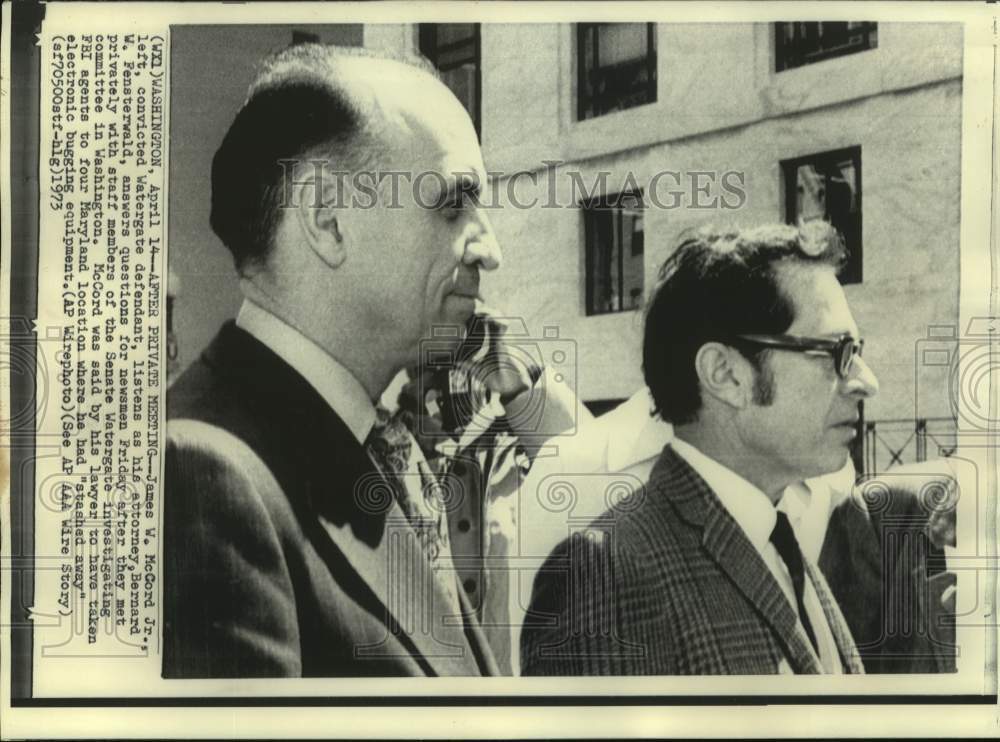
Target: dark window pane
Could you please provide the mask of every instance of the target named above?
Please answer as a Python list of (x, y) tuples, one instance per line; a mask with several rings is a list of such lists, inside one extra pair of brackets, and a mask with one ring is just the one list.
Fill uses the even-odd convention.
[(320, 39), (318, 35), (313, 33), (296, 30), (292, 30), (292, 46), (307, 43), (319, 43)]
[(440, 71), (444, 71), (467, 65), (475, 67), (475, 46), (472, 42), (468, 43), (463, 42), (461, 45), (444, 49), (439, 49), (436, 59), (435, 65)]
[(643, 246), (642, 217), (641, 213), (621, 212), (623, 244), (622, 249), (623, 255), (622, 288), (622, 310), (638, 309), (641, 305), (644, 285)]
[(656, 64), (654, 24), (638, 23), (604, 23), (600, 24), (577, 24), (578, 80), (578, 118), (584, 119), (656, 101)]
[(477, 84), (478, 80), (477, 70), (474, 64), (468, 64), (441, 73), (442, 80), (462, 103), (470, 114), (476, 109)]
[(586, 314), (591, 315), (632, 310), (641, 306), (644, 287), (644, 238), (641, 194), (617, 194), (595, 200), (584, 208), (586, 267)]
[(843, 236), (848, 253), (848, 259), (840, 274), (841, 283), (861, 283), (862, 276), (861, 147), (845, 149), (782, 162), (786, 191), (786, 219), (789, 223), (825, 219)]
[(419, 45), (421, 53), (439, 70), (442, 80), (463, 104), (470, 115), (478, 136), (481, 132), (480, 114), (481, 104), (481, 77), (479, 24), (419, 24)]
[(632, 243), (631, 248), (633, 257), (643, 255), (644, 249), (643, 216), (639, 214), (632, 217)]
[(445, 47), (460, 42), (467, 42), (474, 41), (477, 35), (477, 24), (433, 24), (437, 30), (437, 47)]
[(647, 39), (646, 24), (628, 23), (610, 24), (598, 27), (598, 52), (602, 66), (607, 67), (629, 62), (644, 60), (647, 53)]
[(614, 310), (614, 286), (617, 281), (613, 273), (618, 261), (615, 252), (615, 243), (614, 226), (611, 211), (598, 211), (591, 214), (591, 225), (592, 231), (589, 241), (594, 269), (591, 274), (593, 305), (593, 313), (606, 313)]
[(781, 71), (844, 55), (877, 48), (877, 24), (873, 22), (780, 22), (775, 24), (776, 71)]

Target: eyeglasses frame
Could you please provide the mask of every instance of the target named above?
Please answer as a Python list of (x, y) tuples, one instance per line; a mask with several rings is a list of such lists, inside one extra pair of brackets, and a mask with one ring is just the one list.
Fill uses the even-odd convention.
[(736, 334), (735, 338), (767, 347), (801, 352), (808, 355), (822, 355), (832, 357), (835, 362), (835, 369), (840, 379), (845, 379), (849, 377), (855, 356), (861, 357), (865, 340), (845, 333), (836, 339), (820, 338), (787, 334)]

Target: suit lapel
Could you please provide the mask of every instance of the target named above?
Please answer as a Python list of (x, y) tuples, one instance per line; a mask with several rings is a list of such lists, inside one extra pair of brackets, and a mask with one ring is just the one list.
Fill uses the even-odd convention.
[(457, 586), (461, 609), (465, 618), (464, 626), (469, 645), (475, 655), (474, 659), (484, 676), (497, 676), (511, 673), (502, 671), (494, 655), (485, 633), (476, 616), (476, 610), (461, 586)]
[(825, 617), (835, 640), (843, 669), (847, 674), (864, 674), (864, 669), (856, 646), (845, 619), (825, 580), (819, 570), (809, 560), (805, 560), (806, 571), (814, 587)]
[[(430, 672), (443, 675), (489, 674), (496, 666), (486, 642), (473, 649), (468, 642), (482, 640), (481, 634), (467, 633), (462, 616), (456, 616), (446, 592), (436, 576), (404, 514), (395, 501), (390, 486), (341, 419), (332, 411), (316, 390), (271, 350), (229, 322), (206, 352), (204, 361), (217, 373), (243, 388), (249, 414), (259, 417), (263, 440), (256, 442), (309, 532), (335, 547), (340, 556), (324, 554), (333, 572), (342, 571), (344, 561), (359, 577), (372, 609), (382, 612), (390, 632), (405, 645), (410, 645), (418, 662), (422, 661)], [(355, 649), (357, 656), (383, 654), (392, 648), (383, 643)]]
[(799, 627), (796, 614), (778, 583), (756, 549), (707, 484), (683, 459), (667, 445), (650, 479), (666, 496), (682, 519), (702, 529), (702, 545), (708, 554), (728, 576), (773, 631), (784, 651), (794, 672), (802, 674), (821, 673), (822, 669), (807, 637)]
[[(434, 571), (405, 516), (394, 500), (390, 500), (383, 518), (385, 527), (382, 536), (373, 544), (356, 537), (349, 523), (338, 524), (320, 515), (320, 520), (328, 536), (383, 606), (389, 631), (405, 644), (411, 644), (437, 675), (469, 675), (489, 672), (487, 667), (479, 668), (477, 655), (482, 655), (482, 651), (475, 653), (466, 634), (466, 620), (475, 618), (457, 614), (440, 579), (454, 579), (454, 573), (444, 572), (439, 577)], [(383, 642), (354, 648), (358, 657), (378, 657), (388, 650)], [(372, 482), (360, 485), (369, 488)]]

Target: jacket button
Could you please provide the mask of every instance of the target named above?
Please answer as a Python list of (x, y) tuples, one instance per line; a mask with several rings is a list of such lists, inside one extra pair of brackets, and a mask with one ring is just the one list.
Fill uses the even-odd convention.
[(471, 579), (466, 579), (463, 583), (463, 587), (467, 594), (470, 594), (476, 591), (477, 585), (475, 580)]

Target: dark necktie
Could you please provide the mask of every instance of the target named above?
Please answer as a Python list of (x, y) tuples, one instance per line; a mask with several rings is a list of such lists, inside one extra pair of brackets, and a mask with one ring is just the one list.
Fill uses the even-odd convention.
[(818, 645), (813, 628), (806, 612), (803, 599), (805, 575), (802, 555), (791, 525), (787, 515), (781, 511), (776, 511), (777, 518), (770, 540), (785, 563), (790, 573), (796, 599), (798, 613), (800, 621), (818, 655)]

